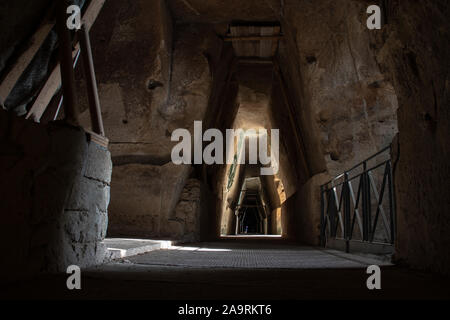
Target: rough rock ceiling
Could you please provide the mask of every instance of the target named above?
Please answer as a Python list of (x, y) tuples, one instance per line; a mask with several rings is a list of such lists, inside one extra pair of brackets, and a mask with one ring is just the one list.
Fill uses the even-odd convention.
[(195, 22), (200, 23), (215, 23), (228, 22), (233, 20), (258, 21), (269, 21), (278, 20), (282, 1), (280, 0), (169, 0), (170, 7), (175, 20), (179, 23)]

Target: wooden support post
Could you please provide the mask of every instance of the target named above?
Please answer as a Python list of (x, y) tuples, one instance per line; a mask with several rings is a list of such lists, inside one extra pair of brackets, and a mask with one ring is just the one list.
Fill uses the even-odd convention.
[(81, 51), (83, 59), (83, 63), (85, 78), (87, 83), (87, 87), (89, 104), (92, 129), (95, 133), (105, 136), (104, 128), (102, 119), (100, 103), (98, 94), (98, 90), (96, 80), (93, 60), (89, 35), (88, 31), (85, 25), (83, 25), (80, 33), (81, 35)]
[(57, 2), (56, 19), (56, 24), (58, 36), (61, 73), (62, 87), (64, 99), (65, 120), (69, 123), (75, 126), (79, 126), (79, 120), (78, 118), (79, 112), (76, 105), (75, 80), (74, 76), (72, 54), (72, 45), (71, 36), (66, 24), (66, 11), (69, 4), (66, 0), (60, 0)]
[[(56, 92), (58, 91), (61, 85), (61, 71), (60, 64), (58, 64), (53, 70), (44, 86), (41, 90), (33, 105), (30, 110), (26, 116), (26, 119), (31, 119), (36, 122), (40, 122), (41, 118)], [(72, 53), (73, 63), (73, 69), (77, 65), (80, 54), (80, 47), (81, 46), (77, 45)], [(56, 113), (55, 117), (58, 115)]]
[[(59, 62), (54, 68), (51, 74), (46, 83), (35, 102), (26, 116), (27, 120), (29, 117), (38, 123), (47, 106), (50, 102), (52, 98), (59, 88), (61, 84), (60, 67)], [(106, 0), (92, 0), (87, 8), (82, 20), (82, 24), (86, 27), (87, 31), (89, 31), (99, 14)], [(76, 59), (78, 58), (79, 50), (80, 45), (78, 43), (72, 53), (72, 58), (75, 59), (74, 65), (76, 65)]]

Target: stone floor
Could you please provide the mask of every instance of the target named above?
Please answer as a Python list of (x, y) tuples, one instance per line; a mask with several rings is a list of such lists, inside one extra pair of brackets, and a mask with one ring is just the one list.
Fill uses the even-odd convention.
[(128, 258), (128, 263), (151, 266), (173, 266), (191, 268), (229, 268), (262, 269), (308, 269), (363, 268), (373, 264), (382, 265), (392, 265), (387, 261), (380, 260), (375, 256), (360, 256), (347, 254), (334, 250), (325, 250), (309, 247), (276, 243), (265, 243), (261, 244), (241, 242), (234, 243), (228, 242), (217, 242), (213, 243), (200, 243), (183, 246), (174, 246), (167, 250), (159, 250)]
[[(78, 291), (70, 291), (66, 289), (67, 274), (49, 275), (3, 287), (0, 297), (10, 299), (20, 298), (37, 299), (173, 299), (179, 300), (212, 299), (250, 300), (288, 299), (450, 299), (450, 280), (436, 275), (417, 272), (391, 265), (388, 261), (376, 259), (372, 256), (351, 255), (336, 251), (300, 246), (279, 241), (245, 240), (235, 239), (212, 243), (202, 243), (173, 247), (119, 260), (94, 268), (82, 271), (82, 289)], [(366, 288), (366, 267), (371, 264), (381, 265), (382, 275), (382, 290), (371, 291)]]

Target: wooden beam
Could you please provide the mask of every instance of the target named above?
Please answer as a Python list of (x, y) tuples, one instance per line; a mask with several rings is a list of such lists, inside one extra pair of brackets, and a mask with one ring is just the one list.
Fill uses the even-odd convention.
[(46, 22), (40, 26), (36, 32), (29, 41), (28, 47), (24, 53), (19, 57), (5, 77), (2, 82), (0, 86), (0, 96), (4, 103), (7, 99), (20, 77), (28, 66), (40, 48), (50, 32), (54, 25), (54, 23)]
[[(60, 70), (60, 64), (58, 63), (54, 68), (51, 73), (47, 81), (27, 115), (26, 118), (28, 119), (30, 118), (39, 123), (39, 121), (46, 108), (50, 102), (53, 96), (57, 91), (60, 87), (61, 83)], [(82, 19), (82, 23), (85, 25), (88, 32), (93, 25), (101, 10), (106, 0), (92, 0), (85, 13)], [(72, 57), (74, 58), (78, 56), (80, 47), (79, 43), (76, 43), (75, 49), (72, 53)]]
[[(35, 121), (35, 122), (39, 122), (41, 118), (52, 98), (61, 86), (61, 77), (60, 64), (58, 63), (52, 71), (44, 86), (41, 90), (33, 105), (26, 116), (26, 119), (31, 119)], [(80, 52), (80, 48), (78, 44), (72, 53), (72, 57), (74, 60), (73, 67), (75, 67), (77, 63)]]
[(106, 1), (107, 0), (92, 0), (90, 4), (82, 18), (82, 24), (86, 26), (87, 31), (89, 32), (96, 20)]
[(45, 110), (45, 111), (40, 119), (40, 123), (45, 124), (47, 124), (52, 121), (55, 121), (57, 118), (63, 102), (62, 92), (60, 89), (57, 94), (53, 97), (51, 101)]
[(223, 38), (223, 40), (227, 42), (242, 41), (265, 41), (269, 40), (270, 41), (283, 39), (281, 35), (264, 36), (260, 35), (262, 36), (240, 36), (232, 37), (228, 36)]
[(95, 133), (89, 130), (85, 129), (87, 135), (89, 140), (90, 141), (95, 143), (106, 148), (108, 148), (109, 143), (109, 139), (105, 137)]

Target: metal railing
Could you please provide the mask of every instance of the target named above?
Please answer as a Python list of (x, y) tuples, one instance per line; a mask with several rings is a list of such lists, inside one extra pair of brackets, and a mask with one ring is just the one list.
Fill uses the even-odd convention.
[(359, 164), (339, 175), (327, 183), (321, 186), (321, 216), (320, 237), (321, 245), (325, 247), (329, 239), (338, 239), (345, 240), (347, 251), (351, 240), (358, 240), (368, 243), (375, 243), (394, 244), (396, 223), (395, 218), (395, 200), (393, 187), (391, 153), (391, 146), (385, 148)]

